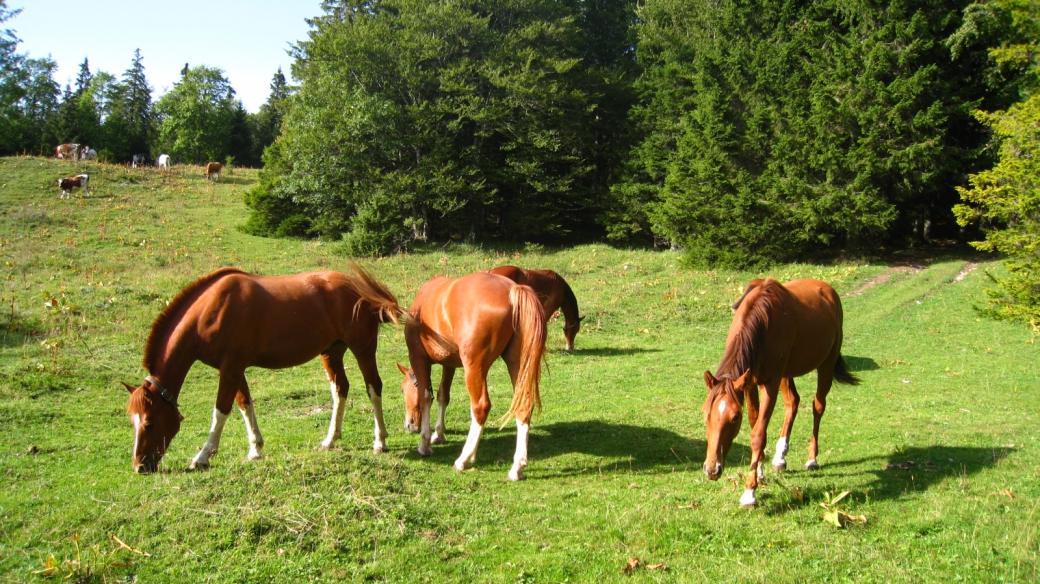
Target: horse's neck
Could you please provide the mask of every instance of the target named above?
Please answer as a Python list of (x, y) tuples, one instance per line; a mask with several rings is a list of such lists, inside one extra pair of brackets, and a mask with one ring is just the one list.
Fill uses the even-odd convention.
[(149, 373), (154, 376), (176, 397), (180, 392), (188, 372), (197, 359), (192, 343), (181, 337), (175, 341), (167, 336), (162, 343), (155, 350), (152, 369)]
[(753, 367), (756, 352), (761, 348), (754, 346), (754, 331), (752, 325), (748, 320), (750, 316), (749, 311), (750, 303), (745, 302), (737, 310), (731, 330), (728, 336), (725, 350), (716, 372), (716, 377), (727, 376), (738, 377)]
[(572, 326), (578, 323), (580, 317), (577, 303), (573, 295), (569, 295), (565, 293), (561, 306), (561, 310), (564, 314), (565, 320), (567, 326)]

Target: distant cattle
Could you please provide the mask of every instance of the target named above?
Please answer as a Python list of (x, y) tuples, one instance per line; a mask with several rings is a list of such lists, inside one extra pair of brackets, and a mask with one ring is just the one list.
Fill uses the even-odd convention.
[(97, 150), (84, 146), (81, 151), (81, 160), (86, 160), (95, 161), (97, 158)]
[(211, 176), (216, 176), (214, 180), (219, 181), (219, 176), (222, 169), (222, 164), (218, 162), (211, 162), (206, 164), (205, 170), (205, 174), (208, 181)]
[(57, 159), (67, 159), (78, 160), (79, 144), (71, 143), (58, 145), (56, 148), (55, 155)]
[(59, 199), (69, 199), (73, 188), (82, 188), (85, 196), (89, 196), (88, 182), (89, 178), (88, 174), (79, 174), (74, 176), (60, 179), (57, 182), (61, 192)]
[(134, 154), (132, 157), (132, 167), (135, 168), (139, 165), (145, 164), (147, 158), (146, 154)]
[(157, 160), (157, 166), (162, 169), (169, 170), (171, 163), (170, 156), (166, 154), (161, 154)]

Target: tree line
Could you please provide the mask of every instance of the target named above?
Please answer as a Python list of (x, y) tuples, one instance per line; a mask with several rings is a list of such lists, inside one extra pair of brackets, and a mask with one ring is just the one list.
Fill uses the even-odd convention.
[[(51, 58), (32, 58), (17, 51), (19, 40), (13, 30), (4, 27), (0, 32), (0, 155), (27, 154), (53, 155), (55, 145), (65, 143), (88, 145), (97, 150), (100, 159), (112, 162), (129, 162), (134, 154), (146, 154), (153, 162), (160, 153), (170, 154), (176, 162), (197, 164), (213, 160), (248, 166), (259, 166), (264, 148), (274, 141), (281, 123), (281, 104), (290, 89), (280, 68), (272, 80), (270, 97), (256, 114), (247, 112), (220, 68), (186, 65), (171, 90), (153, 102), (153, 92), (145, 74), (144, 59), (139, 49), (135, 52), (129, 68), (119, 77), (104, 71), (91, 72), (87, 57), (81, 64), (73, 85), (62, 87), (54, 78), (57, 66)], [(16, 16), (21, 11), (8, 9), (6, 0), (0, 0), (0, 27)]]

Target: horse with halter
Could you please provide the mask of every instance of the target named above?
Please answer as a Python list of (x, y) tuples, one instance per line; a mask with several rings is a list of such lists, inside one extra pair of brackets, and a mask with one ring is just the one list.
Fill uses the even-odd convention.
[(216, 451), (233, 401), (237, 401), (246, 426), (249, 443), (248, 460), (260, 458), (263, 441), (258, 428), (251, 395), (244, 373), (248, 366), (276, 369), (300, 365), (319, 355), (331, 385), (333, 412), (328, 433), (320, 448), (329, 449), (339, 437), (349, 385), (342, 361), (347, 348), (355, 355), (375, 413), (375, 452), (385, 451), (386, 432), (382, 409), (382, 385), (375, 358), (380, 323), (396, 322), (403, 312), (392, 292), (354, 263), (353, 274), (324, 271), (277, 277), (259, 276), (224, 267), (188, 285), (155, 320), (144, 351), (143, 364), (148, 373), (141, 386), (124, 385), (131, 395), (126, 410), (134, 426), (133, 469), (140, 473), (154, 472), (183, 421), (177, 402), (189, 370), (197, 360), (219, 370), (219, 384), (209, 437), (190, 465), (190, 469), (206, 468)]
[(721, 475), (724, 461), (741, 425), (743, 403), (746, 395), (751, 434), (751, 463), (740, 502), (744, 506), (756, 505), (755, 491), (761, 478), (767, 427), (779, 391), (784, 396), (785, 416), (773, 463), (774, 470), (785, 470), (790, 433), (800, 400), (793, 378), (817, 370), (818, 380), (813, 410), (814, 415), (813, 434), (808, 450), (807, 470), (820, 468), (817, 461), (819, 425), (826, 406), (826, 398), (833, 381), (855, 385), (860, 381), (849, 372), (841, 355), (843, 313), (840, 300), (833, 288), (824, 282), (811, 279), (795, 280), (784, 285), (772, 278), (753, 280), (733, 307), (734, 313), (724, 353), (715, 375), (705, 370), (704, 379), (709, 391), (703, 407), (708, 443), (704, 470), (710, 480), (717, 480)]
[(411, 367), (397, 366), (405, 376), (402, 385), (406, 407), (405, 428), (420, 433), (419, 455), (432, 455), (430, 444), (444, 442), (443, 418), (438, 421), (438, 433), (431, 437), (430, 414), (432, 399), (431, 367), (434, 363), (442, 366), (442, 389), (450, 385), (456, 368), (463, 367), (471, 406), (471, 427), (461, 454), (453, 465), (458, 471), (464, 470), (475, 462), (476, 452), (491, 405), (487, 385), (487, 374), (494, 361), (500, 357), (505, 361), (514, 389), (511, 406), (502, 419), (515, 415), (517, 427), (517, 446), (509, 478), (514, 481), (522, 480), (527, 463), (527, 443), (532, 410), (540, 405), (539, 387), (546, 335), (545, 314), (533, 289), (498, 275), (482, 272), (456, 278), (435, 277), (420, 288), (409, 312), (405, 327), (405, 338)]
[(518, 284), (530, 286), (539, 298), (545, 312), (546, 320), (550, 319), (558, 310), (562, 310), (565, 320), (564, 332), (567, 351), (573, 350), (575, 337), (585, 317), (579, 316), (578, 303), (572, 290), (563, 277), (551, 270), (529, 270), (509, 265), (493, 268), (489, 273), (505, 276)]

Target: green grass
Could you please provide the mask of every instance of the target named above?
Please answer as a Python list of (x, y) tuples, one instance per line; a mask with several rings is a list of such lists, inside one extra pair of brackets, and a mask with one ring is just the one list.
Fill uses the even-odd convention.
[[(703, 473), (702, 373), (718, 364), (731, 315), (728, 305), (755, 274), (680, 270), (675, 253), (584, 246), (567, 249), (450, 246), (363, 262), (408, 304), (420, 284), (435, 274), (458, 275), (507, 263), (557, 270), (570, 282), (587, 317), (573, 353), (563, 352), (562, 320), (551, 324), (543, 413), (532, 424), (528, 481), (508, 482), (516, 431), (487, 428), (472, 472), (453, 471), (469, 423), (461, 375), (448, 416), (448, 441), (426, 460), (416, 455), (417, 436), (405, 433), (397, 363), (407, 359), (401, 330), (386, 326), (378, 358), (385, 386), (390, 453), (371, 453), (371, 413), (352, 362), (347, 365), (354, 386), (337, 450), (317, 452), (330, 417), (327, 384), (318, 362), (284, 371), (249, 370), (267, 458), (246, 463), (246, 435), (237, 415), (230, 421), (212, 471), (183, 472), (208, 430), (216, 386), (216, 372), (200, 364), (191, 371), (180, 400), (186, 421), (156, 475), (138, 477), (130, 469), (131, 426), (124, 414), (126, 394), (119, 381), (136, 382), (145, 374), (140, 365), (144, 339), (164, 303), (194, 278), (225, 264), (271, 275), (348, 266), (338, 244), (254, 238), (235, 230), (247, 217), (241, 195), (256, 179), (248, 170), (206, 184), (197, 168), (178, 167), (167, 180), (155, 171), (83, 163), (74, 169), (91, 172), (92, 197), (59, 201), (54, 179), (72, 174), (73, 164), (33, 158), (5, 158), (0, 167), (0, 581), (46, 581), (33, 573), (54, 557), (57, 575), (88, 581), (218, 582), (366, 580), (396, 582), (762, 581), (973, 582), (1037, 581), (1040, 538), (1036, 345), (1023, 327), (978, 318), (971, 307), (987, 284), (988, 262), (956, 282), (969, 258), (950, 256), (911, 267), (883, 264), (785, 265), (768, 272), (778, 278), (817, 277), (830, 281), (844, 298), (846, 359), (864, 383), (832, 390), (821, 433), (820, 472), (802, 472), (811, 422), (812, 375), (797, 381), (805, 402), (795, 425), (787, 474), (768, 473), (754, 511), (737, 505), (749, 456), (746, 422), (721, 481), (709, 483)], [(839, 531), (822, 520), (825, 496), (851, 490), (841, 509), (869, 520)], [(510, 393), (505, 367), (496, 364), (490, 379), (494, 418), (506, 409)], [(669, 569), (620, 571), (631, 556)], [(151, 557), (114, 550), (111, 534)], [(771, 427), (769, 456), (779, 428), (779, 412)], [(915, 461), (908, 471), (883, 467)]]

